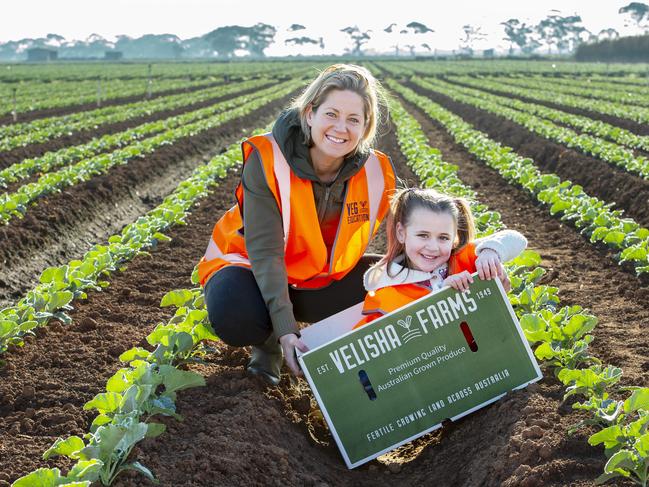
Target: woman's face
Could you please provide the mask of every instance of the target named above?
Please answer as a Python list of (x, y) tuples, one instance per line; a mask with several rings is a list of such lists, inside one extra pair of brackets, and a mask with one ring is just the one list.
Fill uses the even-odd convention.
[(323, 157), (327, 159), (341, 159), (355, 150), (365, 130), (365, 117), (362, 97), (353, 91), (347, 90), (339, 90), (333, 89), (328, 95), (320, 106), (315, 111), (310, 107), (306, 110), (307, 122), (311, 129), (311, 135), (314, 145), (313, 149), (317, 158)]

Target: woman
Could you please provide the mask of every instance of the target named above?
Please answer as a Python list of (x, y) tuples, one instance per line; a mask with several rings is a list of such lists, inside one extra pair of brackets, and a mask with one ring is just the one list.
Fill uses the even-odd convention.
[(294, 349), (307, 350), (300, 338), (296, 321), (317, 321), (364, 300), (362, 274), (381, 257), (363, 254), (388, 210), (388, 199), (395, 187), (395, 174), (389, 157), (372, 149), (384, 97), (381, 87), (368, 70), (357, 65), (333, 65), (321, 73), (277, 120), (271, 134), (252, 137), (243, 143), (244, 164), (241, 182), (236, 191), (237, 203), (216, 224), (206, 253), (198, 265), (210, 320), (217, 334), (225, 343), (235, 346), (253, 345), (248, 371), (273, 384), (279, 383), (283, 352), (290, 369), (297, 375), (301, 375)]

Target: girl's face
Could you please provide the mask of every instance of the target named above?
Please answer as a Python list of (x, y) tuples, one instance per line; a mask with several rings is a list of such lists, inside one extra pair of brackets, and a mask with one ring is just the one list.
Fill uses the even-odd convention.
[(323, 157), (328, 161), (342, 159), (356, 148), (365, 130), (365, 121), (362, 97), (353, 91), (333, 89), (327, 96), (324, 101), (315, 111), (310, 107), (306, 111), (307, 122), (311, 129), (311, 136), (315, 146), (311, 148), (315, 152), (314, 163)]
[(456, 235), (455, 223), (452, 214), (437, 212), (424, 208), (416, 208), (411, 214), (407, 226), (397, 222), (396, 234), (398, 241), (405, 246), (405, 251), (411, 267), (417, 270), (431, 272), (449, 260)]

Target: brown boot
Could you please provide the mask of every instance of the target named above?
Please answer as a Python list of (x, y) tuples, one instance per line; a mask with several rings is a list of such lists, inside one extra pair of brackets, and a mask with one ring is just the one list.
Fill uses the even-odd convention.
[(274, 333), (271, 333), (268, 339), (261, 345), (252, 347), (251, 358), (247, 366), (248, 373), (259, 376), (269, 384), (275, 386), (279, 384), (280, 380), (280, 372), (283, 361), (283, 354), (281, 346), (278, 342)]

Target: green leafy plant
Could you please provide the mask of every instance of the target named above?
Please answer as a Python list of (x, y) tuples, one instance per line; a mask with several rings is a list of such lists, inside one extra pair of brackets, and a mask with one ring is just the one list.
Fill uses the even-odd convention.
[(151, 421), (156, 415), (171, 416), (181, 421), (175, 405), (178, 392), (184, 389), (206, 385), (204, 378), (196, 372), (180, 369), (182, 365), (192, 361), (193, 355), (200, 355), (203, 342), (207, 340), (219, 340), (212, 330), (208, 320), (201, 288), (170, 291), (164, 296), (161, 306), (178, 306), (175, 315), (167, 324), (159, 324), (146, 338), (153, 347), (152, 351), (137, 346), (121, 354), (120, 360), (129, 365), (120, 369), (107, 381), (106, 391), (98, 394), (83, 406), (85, 410), (94, 410), (98, 413), (90, 427), (90, 432), (83, 437), (75, 436), (60, 438), (43, 454), (44, 460), (60, 454), (78, 462), (65, 476), (57, 469), (39, 469), (17, 480), (13, 486), (40, 485), (44, 487), (62, 485), (89, 485), (97, 480), (104, 485), (111, 485), (119, 474), (128, 470), (135, 470), (157, 484), (151, 471), (139, 462), (130, 459), (131, 453), (136, 444), (144, 439), (158, 436), (166, 430), (164, 424)]
[(597, 479), (597, 483), (603, 483), (611, 479), (622, 477), (626, 478), (641, 486), (646, 487), (649, 479), (649, 388), (638, 388), (624, 403), (624, 415), (619, 416), (622, 420), (592, 435), (588, 440), (591, 445), (603, 444), (608, 460), (604, 469), (604, 474)]
[[(552, 287), (536, 285), (545, 273), (540, 267), (540, 255), (527, 251), (507, 266), (513, 288), (509, 297), (530, 345), (538, 344), (534, 354), (547, 365), (553, 368), (554, 373), (568, 386), (564, 398), (576, 395), (586, 396), (586, 400), (575, 404), (574, 408), (590, 412), (592, 416), (571, 428), (571, 432), (585, 425), (602, 427), (615, 422), (615, 430), (606, 429), (590, 438), (591, 444), (608, 441), (607, 454), (610, 458), (604, 475), (597, 480), (601, 482), (617, 476), (623, 476), (637, 480), (640, 485), (646, 486), (647, 468), (646, 423), (639, 419), (629, 424), (624, 423), (632, 414), (645, 415), (649, 404), (649, 393), (644, 389), (638, 389), (624, 402), (610, 398), (608, 390), (619, 381), (622, 371), (617, 367), (601, 365), (600, 361), (591, 355), (588, 348), (593, 339), (590, 333), (596, 326), (598, 320), (578, 306), (559, 307), (558, 289)], [(443, 191), (464, 196), (471, 200), (480, 233), (494, 231), (500, 224), (498, 215), (480, 219), (486, 207), (477, 205), (473, 200), (474, 193), (457, 179), (454, 166), (442, 162), (438, 151), (428, 146), (420, 126), (394, 99), (390, 105), (392, 118), (396, 121), (399, 143), (410, 164), (421, 179), (427, 178), (425, 183)], [(546, 186), (559, 184), (580, 195), (578, 190), (571, 189), (554, 175), (538, 175), (527, 166), (519, 166), (516, 171), (525, 184), (533, 187), (538, 184)], [(410, 90), (402, 89), (401, 93), (419, 106), (428, 109), (425, 98), (415, 96)], [(474, 140), (459, 132), (463, 126), (459, 120), (449, 117), (448, 123), (452, 130), (457, 130), (459, 140)], [(505, 157), (511, 149), (500, 151), (499, 147), (492, 148), (491, 157)], [(388, 85), (399, 90), (400, 86), (388, 80)]]
[(556, 174), (542, 174), (530, 159), (519, 156), (510, 147), (502, 146), (474, 128), (459, 117), (401, 84), (388, 79), (387, 84), (409, 101), (420, 107), (431, 117), (445, 127), (458, 143), (462, 145), (471, 153), (491, 167), (499, 171), (504, 178), (521, 186), (533, 194), (540, 201), (550, 207), (550, 212), (559, 215), (562, 220), (570, 221), (594, 242), (598, 242), (620, 250), (619, 263), (628, 262), (633, 264), (638, 274), (649, 272), (649, 229), (642, 227), (630, 218), (621, 218), (621, 211), (609, 209), (611, 205), (586, 194), (581, 187), (568, 181), (562, 181)]
[(165, 145), (171, 144), (175, 141), (219, 126), (231, 120), (243, 116), (273, 100), (286, 95), (293, 91), (301, 84), (301, 80), (292, 80), (281, 85), (261, 90), (253, 95), (244, 95), (204, 109), (212, 112), (211, 116), (170, 129), (146, 139), (139, 141), (108, 154), (101, 154), (56, 171), (45, 174), (36, 181), (22, 186), (16, 192), (0, 194), (0, 222), (7, 223), (14, 217), (22, 217), (27, 210), (28, 206), (41, 197), (90, 179), (94, 176), (105, 173), (111, 168), (118, 165), (125, 165), (134, 158), (142, 157)]
[[(16, 182), (35, 173), (46, 173), (56, 168), (68, 165), (108, 151), (114, 148), (124, 147), (145, 137), (189, 123), (211, 115), (222, 108), (218, 106), (195, 110), (181, 115), (143, 124), (116, 134), (108, 134), (81, 145), (66, 147), (57, 151), (49, 152), (40, 157), (25, 159), (0, 171), (0, 187), (6, 187), (8, 183)], [(219, 97), (255, 88), (261, 87), (270, 83), (270, 79), (262, 79), (245, 82), (230, 86), (224, 86), (200, 91), (191, 95), (183, 94), (158, 100), (159, 110), (165, 111), (202, 102), (211, 98)], [(89, 119), (94, 126), (101, 122), (100, 116)], [(155, 108), (147, 102), (147, 114)], [(129, 113), (126, 107), (122, 112), (118, 112), (123, 116)], [(104, 122), (111, 123), (112, 119)]]
[[(39, 284), (14, 305), (0, 310), (0, 354), (4, 353), (10, 345), (22, 346), (26, 335), (33, 334), (36, 327), (46, 325), (52, 317), (69, 324), (70, 318), (65, 312), (71, 310), (72, 299), (85, 298), (88, 290), (100, 290), (108, 285), (106, 278), (136, 256), (168, 239), (162, 232), (174, 225), (183, 224), (188, 213), (196, 202), (208, 194), (210, 188), (218, 184), (218, 180), (226, 175), (228, 169), (241, 161), (240, 143), (234, 143), (226, 151), (199, 168), (157, 207), (133, 223), (126, 226), (120, 234), (111, 236), (106, 245), (96, 245), (79, 260), (74, 260), (65, 265), (46, 269), (41, 275)], [(275, 92), (278, 97), (288, 92)], [(251, 110), (255, 105), (243, 105)]]

